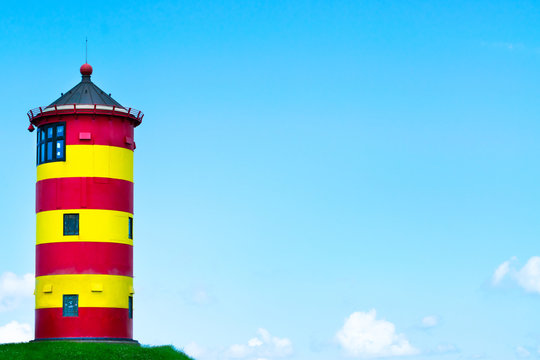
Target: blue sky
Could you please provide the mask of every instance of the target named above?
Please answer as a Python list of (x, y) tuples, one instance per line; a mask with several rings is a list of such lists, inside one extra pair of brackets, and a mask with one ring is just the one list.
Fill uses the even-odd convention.
[(6, 160), (0, 181), (2, 240), (0, 244), (0, 341), (27, 337), (33, 325), (32, 283), (24, 275), (33, 273), (35, 230), (34, 198), (35, 170), (35, 138), (26, 131), (28, 109), (48, 104), (80, 81), (79, 67), (84, 61), (84, 38), (89, 40), (88, 62), (94, 67), (93, 81), (122, 104), (144, 110), (144, 123), (136, 129), (135, 178), (135, 337), (144, 344), (173, 344), (204, 360), (228, 359), (305, 360), (382, 357), (412, 359), (505, 359), (540, 358), (540, 264), (538, 246), (540, 235), (539, 107), (540, 3), (533, 1), (450, 1), (302, 1), (128, 2), (112, 1), (83, 4), (71, 2), (3, 2), (0, 6), (0, 63), (2, 69), (0, 151)]

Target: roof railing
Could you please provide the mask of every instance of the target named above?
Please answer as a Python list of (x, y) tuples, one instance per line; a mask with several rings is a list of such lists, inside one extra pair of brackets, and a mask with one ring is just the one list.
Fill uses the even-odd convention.
[(67, 105), (55, 105), (44, 108), (40, 107), (29, 110), (27, 114), (30, 121), (32, 121), (39, 116), (52, 114), (77, 113), (89, 113), (108, 114), (127, 115), (140, 123), (144, 116), (143, 112), (134, 108), (127, 108), (109, 105), (89, 104), (69, 104)]

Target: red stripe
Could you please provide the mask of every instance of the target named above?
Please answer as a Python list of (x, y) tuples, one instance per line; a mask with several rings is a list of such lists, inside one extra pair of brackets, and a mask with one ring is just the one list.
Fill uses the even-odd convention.
[(58, 243), (52, 243), (40, 244), (36, 246), (36, 276), (56, 275), (65, 274), (99, 274), (129, 276), (133, 277), (133, 246), (125, 244), (102, 242), (60, 242)]
[(35, 314), (35, 339), (60, 338), (75, 338), (86, 337), (107, 338), (132, 339), (133, 335), (133, 321), (129, 317), (129, 313), (128, 309), (111, 308), (78, 308), (78, 317), (63, 317), (63, 308), (48, 308), (46, 309), (36, 309)]
[(36, 183), (36, 212), (61, 209), (99, 209), (123, 211), (133, 213), (133, 183), (129, 181), (109, 178), (76, 177), (74, 178), (56, 178), (41, 180)]
[[(71, 115), (55, 116), (51, 117), (39, 122), (39, 126), (51, 123), (62, 122), (66, 122), (66, 144), (69, 145), (104, 145), (121, 147), (134, 150), (134, 126), (131, 120), (125, 117), (119, 116), (94, 115), (86, 114), (69, 114)], [(85, 137), (85, 133), (90, 135), (90, 140), (80, 140)]]

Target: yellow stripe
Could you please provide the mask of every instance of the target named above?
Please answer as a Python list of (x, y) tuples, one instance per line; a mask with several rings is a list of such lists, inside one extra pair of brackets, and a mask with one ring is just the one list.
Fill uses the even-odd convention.
[(66, 161), (60, 161), (42, 164), (37, 167), (37, 181), (52, 178), (77, 177), (102, 177), (120, 179), (133, 182), (133, 151), (125, 148), (111, 146), (97, 145), (68, 145), (66, 148)]
[[(72, 210), (58, 210), (46, 211), (37, 213), (36, 224), (36, 243), (40, 244), (58, 242), (76, 242), (80, 241), (93, 242), (112, 242), (133, 245), (133, 240), (128, 238), (129, 234), (129, 217), (133, 216), (132, 214), (125, 212), (109, 210), (81, 209), (76, 209)], [(79, 235), (63, 235), (63, 214), (79, 213)]]
[(130, 290), (133, 286), (133, 278), (124, 276), (108, 275), (52, 275), (36, 277), (36, 309), (47, 308), (59, 308), (63, 307), (63, 295), (79, 295), (78, 307), (86, 307), (129, 308), (129, 302), (128, 298), (132, 295)]

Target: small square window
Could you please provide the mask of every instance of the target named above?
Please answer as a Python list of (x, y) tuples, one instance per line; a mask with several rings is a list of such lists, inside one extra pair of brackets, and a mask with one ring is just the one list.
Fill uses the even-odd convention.
[(69, 235), (79, 235), (79, 214), (64, 214), (64, 219), (63, 234), (64, 236)]
[(133, 239), (133, 218), (131, 217), (129, 217), (129, 221), (128, 236), (129, 239)]
[(78, 317), (78, 295), (63, 295), (63, 316), (66, 317)]

